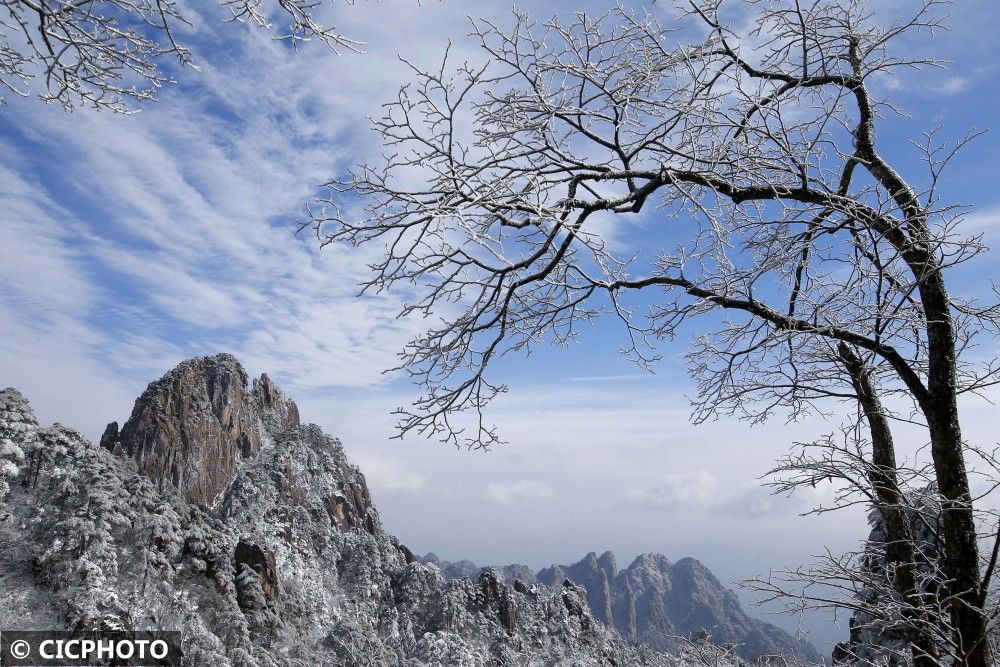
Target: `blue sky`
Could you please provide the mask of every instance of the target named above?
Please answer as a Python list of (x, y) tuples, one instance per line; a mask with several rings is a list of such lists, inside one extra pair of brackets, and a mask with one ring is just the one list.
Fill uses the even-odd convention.
[[(682, 365), (687, 339), (662, 346), (663, 361), (651, 377), (615, 355), (620, 331), (606, 322), (574, 347), (505, 360), (500, 371), (512, 390), (491, 413), (512, 444), (491, 454), (462, 452), (416, 438), (394, 441), (390, 410), (417, 397), (417, 390), (398, 377), (381, 373), (422, 322), (397, 320), (398, 296), (355, 297), (372, 250), (318, 249), (311, 238), (294, 236), (296, 221), (321, 182), (379, 150), (365, 121), (408, 75), (395, 54), (435, 64), (450, 36), (457, 56), (470, 57), (466, 15), (510, 16), (505, 2), (390, 2), (335, 7), (337, 25), (367, 43), (365, 54), (333, 54), (314, 44), (295, 52), (243, 26), (222, 26), (206, 14), (185, 35), (202, 70), (179, 72), (182, 81), (134, 116), (76, 112), (12, 98), (0, 112), (0, 207), (0, 385), (18, 387), (30, 398), (43, 421), (62, 421), (96, 438), (108, 421), (125, 419), (143, 386), (185, 357), (231, 350), (255, 373), (267, 371), (298, 400), (305, 418), (336, 434), (369, 477), (386, 525), (416, 551), (486, 562), (523, 561), (535, 566), (574, 560), (591, 550), (613, 549), (623, 562), (646, 550), (700, 558), (727, 583), (804, 559), (824, 547), (847, 548), (866, 533), (858, 514), (830, 515), (820, 520), (797, 518), (816, 498), (770, 499), (755, 480), (789, 444), (832, 428), (820, 421), (756, 427), (723, 420), (695, 428), (688, 423), (690, 382)], [(965, 151), (942, 188), (948, 200), (973, 205), (967, 224), (1000, 241), (1000, 122), (1000, 40), (991, 2), (972, 0), (953, 6), (952, 31), (905, 46), (954, 62), (946, 69), (911, 72), (882, 83), (910, 118), (892, 119), (880, 130), (879, 143), (910, 172), (919, 168), (905, 140), (940, 125), (949, 140), (971, 129), (993, 129)], [(1000, 259), (994, 252), (953, 277), (959, 292), (986, 290)], [(991, 407), (983, 402), (965, 405), (966, 428), (972, 437), (990, 438)], [(534, 0), (520, 5), (540, 17), (552, 13), (552, 4)], [(888, 13), (912, 3), (882, 1), (875, 6)], [(809, 619), (820, 643), (834, 635)], [(601, 9), (609, 3), (585, 2), (573, 7)]]

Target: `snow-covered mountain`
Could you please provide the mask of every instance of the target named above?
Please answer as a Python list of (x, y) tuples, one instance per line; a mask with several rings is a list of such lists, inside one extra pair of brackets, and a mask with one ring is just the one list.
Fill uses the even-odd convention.
[[(736, 654), (748, 659), (778, 655), (792, 656), (805, 662), (821, 663), (821, 657), (810, 643), (792, 636), (780, 628), (751, 617), (743, 610), (735, 593), (725, 588), (705, 566), (693, 558), (685, 558), (673, 563), (660, 554), (639, 555), (627, 568), (619, 570), (614, 553), (606, 552), (599, 556), (593, 552), (571, 565), (554, 565), (535, 572), (526, 565), (510, 565), (494, 568), (509, 584), (557, 586), (567, 580), (585, 589), (588, 603), (595, 618), (615, 629), (626, 639), (668, 653), (677, 646), (680, 638), (698, 639), (708, 637), (715, 644), (733, 647)], [(437, 565), (448, 578), (475, 578), (481, 570), (468, 560), (453, 562), (442, 561), (432, 553), (422, 557), (423, 561)]]
[(264, 375), (249, 386), (246, 372), (232, 355), (187, 360), (145, 390), (122, 428), (112, 422), (98, 445), (63, 425), (39, 426), (25, 398), (12, 388), (0, 392), (0, 629), (154, 629), (183, 631), (186, 664), (195, 666), (364, 665), (464, 666), (579, 665), (738, 665), (740, 660), (705, 642), (679, 642), (666, 653), (627, 641), (592, 613), (585, 588), (568, 580), (515, 586), (490, 569), (471, 579), (447, 579), (438, 567), (421, 562), (383, 528), (362, 473), (348, 462), (342, 444), (313, 425), (300, 425), (297, 406)]

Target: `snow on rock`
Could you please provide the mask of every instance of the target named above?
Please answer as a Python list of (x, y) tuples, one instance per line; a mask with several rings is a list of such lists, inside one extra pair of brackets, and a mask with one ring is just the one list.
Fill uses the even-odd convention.
[[(576, 563), (569, 565), (553, 565), (535, 573), (526, 565), (509, 565), (493, 569), (515, 587), (529, 590), (532, 584), (558, 586), (567, 581), (581, 587), (589, 608), (596, 619), (613, 628), (628, 641), (664, 652), (674, 652), (690, 639), (708, 639), (716, 645), (732, 648), (736, 654), (748, 659), (784, 655), (809, 663), (818, 663), (822, 660), (812, 645), (772, 625), (751, 617), (744, 612), (735, 593), (725, 588), (705, 566), (693, 558), (685, 558), (674, 564), (661, 554), (642, 554), (625, 569), (619, 571), (614, 553), (606, 552), (600, 556), (592, 552)], [(440, 560), (435, 554), (429, 554), (422, 560), (439, 568), (446, 578), (476, 578), (481, 569), (467, 560), (454, 563)]]

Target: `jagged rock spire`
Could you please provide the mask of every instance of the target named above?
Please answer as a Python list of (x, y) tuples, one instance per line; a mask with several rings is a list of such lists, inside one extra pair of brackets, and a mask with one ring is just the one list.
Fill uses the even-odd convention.
[(235, 357), (227, 353), (209, 357), (199, 357), (185, 361), (151, 384), (136, 401), (131, 416), (117, 434), (117, 423), (110, 424), (100, 443), (112, 451), (119, 442), (124, 454), (135, 459), (141, 472), (162, 486), (173, 485), (190, 502), (207, 506), (228, 486), (240, 461), (256, 454), (268, 436), (299, 425), (299, 413), (296, 404), (283, 394), (265, 374), (254, 381), (252, 390), (248, 392), (246, 371)]

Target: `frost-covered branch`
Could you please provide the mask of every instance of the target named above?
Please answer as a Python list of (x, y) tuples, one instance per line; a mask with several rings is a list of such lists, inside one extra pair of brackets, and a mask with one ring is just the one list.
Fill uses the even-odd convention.
[[(177, 0), (0, 0), (0, 88), (15, 96), (27, 97), (36, 85), (44, 88), (39, 97), (46, 102), (57, 102), (69, 111), (81, 105), (127, 113), (138, 103), (154, 98), (156, 90), (174, 80), (163, 64), (173, 61), (182, 67), (195, 67), (190, 51), (178, 40), (178, 32), (191, 21)], [(314, 0), (218, 0), (229, 11), (231, 21), (251, 23), (263, 29), (275, 31), (277, 39), (298, 43), (313, 40), (322, 42), (335, 51), (341, 49), (358, 50), (363, 44), (322, 22), (318, 15), (327, 3)]]

